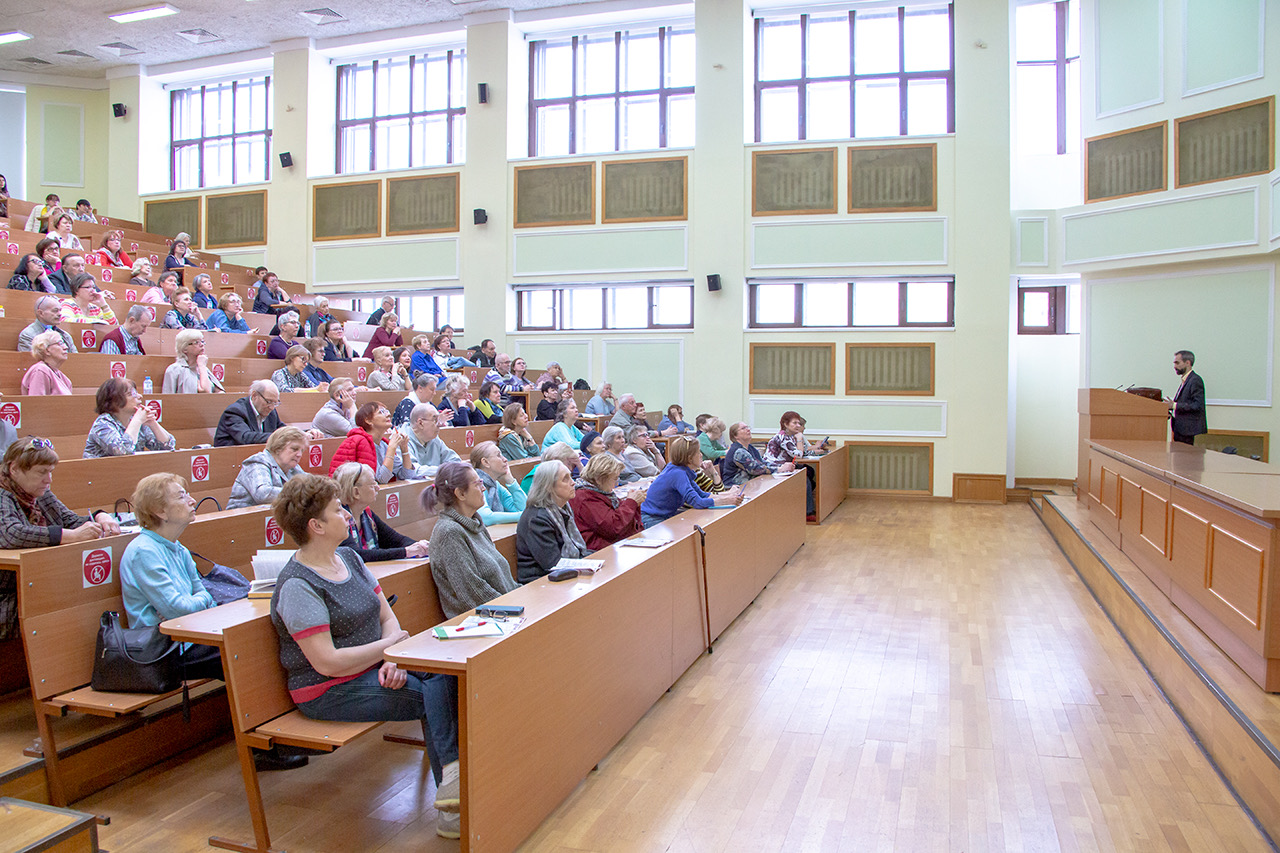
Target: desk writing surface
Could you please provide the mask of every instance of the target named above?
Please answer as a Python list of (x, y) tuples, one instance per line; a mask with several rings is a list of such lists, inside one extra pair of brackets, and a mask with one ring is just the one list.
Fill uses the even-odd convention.
[(1175, 443), (1108, 440), (1094, 440), (1089, 443), (1100, 452), (1129, 463), (1155, 476), (1160, 477), (1251, 514), (1265, 518), (1280, 518), (1280, 466)]

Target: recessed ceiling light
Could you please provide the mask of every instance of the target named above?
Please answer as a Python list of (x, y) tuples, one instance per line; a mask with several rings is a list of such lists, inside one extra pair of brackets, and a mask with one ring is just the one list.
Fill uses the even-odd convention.
[(341, 14), (329, 8), (319, 8), (300, 12), (299, 14), (313, 23), (318, 25), (322, 25), (346, 20)]
[(115, 13), (108, 15), (110, 19), (119, 23), (128, 23), (146, 20), (176, 14), (179, 10), (166, 2), (160, 5), (154, 5)]
[(58, 51), (58, 55), (71, 57), (77, 59), (88, 58), (92, 58), (92, 55), (77, 49), (69, 49), (71, 50)]
[(193, 30), (179, 31), (177, 35), (195, 44), (203, 44), (222, 40), (222, 37), (202, 28), (192, 29)]
[(0, 44), (6, 44), (31, 39), (32, 35), (19, 31), (13, 31), (0, 34)]
[(52, 63), (41, 58), (32, 56), (34, 57), (28, 57), (22, 58), (17, 61), (34, 65), (52, 65)]

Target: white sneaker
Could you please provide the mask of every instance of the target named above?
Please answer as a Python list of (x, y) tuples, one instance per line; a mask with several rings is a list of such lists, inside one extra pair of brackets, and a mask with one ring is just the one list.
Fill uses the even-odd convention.
[(437, 792), (437, 796), (434, 805), (439, 811), (458, 812), (460, 808), (460, 769), (458, 760), (442, 767), (442, 778)]
[(461, 817), (460, 812), (439, 812), (437, 819), (437, 834), (441, 837), (455, 840), (461, 838)]

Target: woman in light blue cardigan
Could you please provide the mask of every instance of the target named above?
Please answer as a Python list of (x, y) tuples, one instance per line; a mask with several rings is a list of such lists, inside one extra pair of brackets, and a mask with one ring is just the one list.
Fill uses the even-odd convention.
[(485, 489), (485, 505), (478, 510), (476, 515), (485, 526), (518, 522), (526, 504), (526, 494), (518, 480), (510, 473), (508, 462), (495, 441), (485, 441), (476, 445), (471, 452), (470, 461)]
[(553, 445), (558, 442), (566, 443), (575, 449), (579, 448), (585, 435), (575, 425), (578, 418), (578, 410), (575, 400), (570, 396), (566, 399), (561, 401), (558, 405), (554, 424), (545, 436), (541, 448), (544, 453)]

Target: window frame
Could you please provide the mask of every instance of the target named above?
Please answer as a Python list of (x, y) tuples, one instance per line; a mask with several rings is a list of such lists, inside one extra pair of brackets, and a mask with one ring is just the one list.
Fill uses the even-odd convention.
[[(632, 29), (614, 30), (614, 79), (612, 92), (588, 95), (578, 94), (580, 58), (579, 40), (589, 34), (570, 35), (572, 92), (568, 97), (536, 98), (539, 49), (550, 41), (561, 42), (566, 36), (529, 40), (529, 55), (528, 157), (551, 156), (539, 154), (538, 117), (540, 108), (563, 106), (568, 107), (568, 151), (554, 156), (575, 156), (580, 154), (577, 128), (578, 106), (580, 102), (613, 100), (614, 138), (611, 153), (668, 149), (668, 119), (669, 101), (672, 96), (695, 96), (695, 86), (666, 86), (666, 75), (669, 64), (670, 41), (668, 35), (672, 30), (694, 32), (691, 25), (661, 25), (656, 28), (658, 43), (658, 88), (621, 90), (623, 39), (631, 35)], [(658, 99), (658, 147), (653, 149), (621, 149), (621, 105), (624, 98), (655, 95)], [(656, 30), (645, 28), (635, 30), (635, 34), (647, 37)], [(589, 152), (595, 154), (611, 152)]]
[[(395, 300), (394, 310), (402, 320), (406, 319), (401, 313), (403, 299), (432, 299), (431, 313), (432, 323), (430, 330), (413, 326), (418, 333), (433, 333), (441, 328), (447, 320), (441, 316), (441, 303), (451, 297), (463, 296), (465, 312), (465, 290), (455, 287), (408, 292), (403, 291), (324, 293), (330, 299), (346, 299), (352, 302), (352, 310), (368, 314), (380, 308), (382, 298), (389, 296)], [(465, 332), (464, 327), (459, 324), (451, 324), (459, 337)], [(413, 325), (410, 321), (401, 325)]]
[[(635, 283), (601, 282), (566, 284), (520, 285), (515, 287), (516, 295), (516, 332), (557, 332), (580, 333), (617, 332), (621, 333), (675, 330), (692, 330), (694, 326), (694, 287), (691, 281), (652, 281)], [(610, 324), (609, 295), (613, 291), (625, 289), (632, 290), (641, 288), (647, 289), (646, 325), (642, 326), (615, 326)], [(597, 327), (566, 327), (564, 320), (564, 314), (567, 290), (599, 289), (601, 298), (601, 325)], [(655, 321), (656, 290), (660, 288), (679, 288), (688, 291), (690, 321), (686, 324), (659, 323)], [(525, 294), (536, 293), (552, 293), (552, 322), (548, 325), (533, 325), (527, 322), (525, 315)]]
[[(206, 181), (205, 160), (206, 146), (211, 142), (230, 140), (232, 149), (231, 164), (231, 187), (252, 183), (270, 182), (273, 134), (272, 96), (272, 74), (268, 74), (175, 89), (170, 92), (170, 191), (190, 191), (222, 188), (208, 186)], [(236, 101), (240, 86), (255, 83), (260, 79), (264, 82), (264, 100), (266, 107), (265, 126), (262, 130), (238, 131), (236, 125), (238, 111)], [(209, 88), (218, 89), (230, 82), (232, 89), (231, 116), (232, 130), (230, 134), (206, 134), (206, 100)], [(264, 140), (264, 176), (262, 180), (238, 181), (236, 151), (239, 140), (250, 137), (262, 136)], [(200, 136), (180, 139), (176, 137), (176, 107), (178, 99), (198, 90), (200, 106)], [(194, 147), (198, 150), (197, 186), (178, 187), (178, 150)]]
[[(890, 330), (955, 329), (955, 276), (939, 276), (879, 276), (824, 278), (768, 279), (758, 278), (748, 280), (747, 331), (828, 328), (857, 330)], [(898, 323), (894, 325), (854, 325), (854, 286), (859, 282), (870, 283), (898, 282)], [(844, 282), (847, 287), (846, 314), (843, 323), (804, 324), (804, 288), (807, 283), (829, 284)], [(943, 283), (948, 284), (947, 319), (945, 323), (908, 322), (908, 293), (912, 283)], [(794, 289), (794, 322), (777, 323), (761, 322), (757, 319), (757, 288), (761, 285), (791, 285)]]
[[(1057, 155), (1068, 154), (1067, 122), (1067, 87), (1068, 69), (1071, 63), (1080, 63), (1080, 55), (1066, 56), (1067, 36), (1069, 21), (1070, 0), (1045, 0), (1046, 3), (1052, 3), (1055, 8), (1055, 57), (1051, 60), (1015, 60), (1015, 76), (1018, 67), (1055, 67), (1056, 126)], [(1040, 3), (1026, 3), (1027, 6), (1044, 5)], [(1079, 13), (1077, 5), (1077, 27), (1079, 27)]]
[[(415, 118), (444, 115), (446, 123), (445, 140), (445, 161), (441, 163), (414, 163), (411, 142), (408, 170), (455, 165), (465, 162), (465, 150), (458, 152), (454, 151), (455, 121), (460, 118), (463, 123), (462, 132), (466, 133), (467, 60), (465, 47), (456, 48), (451, 47), (443, 50), (446, 63), (446, 108), (413, 111), (414, 91), (414, 67), (416, 63), (442, 54), (429, 51), (387, 56), (362, 62), (350, 62), (339, 65), (335, 74), (335, 175), (370, 172), (403, 171), (401, 167), (377, 169), (377, 127), (381, 122), (408, 121), (411, 128)], [(376, 111), (378, 96), (378, 68), (380, 63), (391, 62), (408, 58), (409, 65), (408, 110), (379, 116)], [(371, 106), (372, 112), (368, 117), (342, 118), (345, 75), (354, 76), (365, 62), (370, 62), (369, 69), (372, 74)], [(344, 170), (344, 130), (367, 124), (370, 141), (368, 169)], [(454, 106), (452, 102), (453, 93), (454, 53), (459, 57), (463, 79), (461, 87), (462, 106)]]
[[(1067, 286), (1063, 284), (1046, 284), (1035, 286), (1022, 286), (1018, 287), (1017, 312), (1017, 335), (1067, 335)], [(1045, 326), (1029, 326), (1024, 323), (1025, 313), (1025, 298), (1027, 293), (1045, 293), (1049, 298), (1049, 323)]]
[[(955, 134), (955, 18), (954, 3), (946, 3), (950, 48), (950, 67), (945, 71), (904, 71), (907, 10), (923, 11), (911, 5), (897, 4), (898, 26), (898, 71), (863, 74), (855, 73), (856, 18), (859, 12), (881, 12), (885, 7), (847, 10), (849, 34), (849, 75), (809, 77), (808, 68), (809, 18), (815, 14), (825, 17), (829, 14), (819, 11), (799, 14), (800, 38), (800, 77), (765, 81), (760, 80), (764, 29), (768, 23), (784, 20), (779, 16), (755, 16), (753, 23), (754, 56), (753, 60), (754, 142), (762, 143), (761, 99), (764, 90), (794, 88), (797, 95), (797, 136), (794, 141), (808, 141), (807, 124), (808, 88), (811, 84), (847, 81), (849, 90), (849, 136), (836, 138), (860, 139), (913, 137), (908, 132), (908, 88), (910, 80), (946, 80), (947, 86), (947, 134)], [(858, 81), (894, 79), (899, 80), (899, 131), (896, 137), (859, 136), (856, 132), (856, 90)], [(782, 144), (791, 140), (770, 140)], [(929, 136), (938, 134), (922, 134), (917, 136)]]

